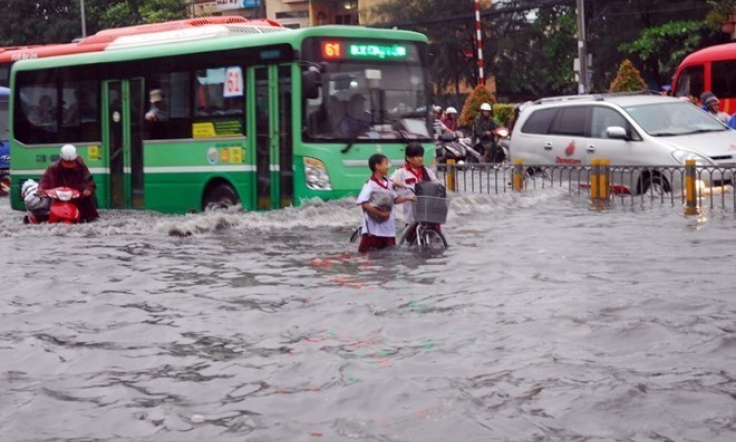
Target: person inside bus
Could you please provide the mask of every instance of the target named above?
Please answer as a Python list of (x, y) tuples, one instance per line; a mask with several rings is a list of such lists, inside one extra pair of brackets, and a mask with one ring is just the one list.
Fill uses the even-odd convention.
[(361, 93), (356, 93), (351, 96), (346, 105), (346, 110), (344, 115), (339, 124), (339, 131), (340, 135), (346, 138), (353, 138), (369, 130), (371, 125), (371, 114), (365, 108), (366, 99)]
[(80, 199), (75, 201), (81, 215), (80, 222), (90, 222), (99, 218), (94, 197), (96, 185), (88, 168), (78, 154), (74, 145), (66, 144), (60, 149), (60, 158), (47, 168), (40, 180), (36, 194), (41, 197), (45, 197), (48, 190), (60, 187), (68, 187), (78, 190), (82, 195)]
[(163, 92), (159, 89), (154, 89), (149, 92), (149, 99), (151, 106), (149, 110), (145, 115), (145, 119), (150, 122), (161, 122), (168, 121), (169, 117), (169, 112), (165, 102)]
[(30, 122), (37, 126), (50, 126), (55, 123), (56, 115), (53, 103), (52, 97), (48, 95), (42, 95), (39, 100), (38, 106), (33, 109), (30, 114), (29, 117)]
[(96, 112), (95, 108), (89, 101), (89, 93), (83, 89), (77, 89), (74, 91), (75, 101), (69, 108), (66, 113), (65, 124), (68, 125), (76, 125), (80, 122), (90, 122), (95, 120)]

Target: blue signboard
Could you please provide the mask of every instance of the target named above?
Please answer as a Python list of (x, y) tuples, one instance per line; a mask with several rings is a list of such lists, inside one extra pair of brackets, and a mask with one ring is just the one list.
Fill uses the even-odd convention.
[(242, 0), (242, 4), (243, 8), (253, 8), (260, 7), (262, 2), (261, 0)]

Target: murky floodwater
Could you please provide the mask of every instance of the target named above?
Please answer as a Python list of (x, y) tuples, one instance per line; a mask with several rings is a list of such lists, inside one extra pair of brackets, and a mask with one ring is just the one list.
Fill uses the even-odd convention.
[(352, 202), (315, 203), (303, 208), (259, 214), (230, 213), (172, 217), (145, 213), (105, 212), (99, 223), (80, 226), (20, 226), (20, 215), (0, 199), (0, 441), (319, 441), (516, 442), (611, 441), (731, 442), (736, 439), (736, 222), (733, 212), (686, 219), (676, 207), (615, 208), (604, 212), (591, 211), (587, 202), (555, 190), (516, 196), (458, 196), (445, 230), (453, 247), (439, 255), (424, 255), (403, 249), (362, 256), (346, 240), (360, 213)]

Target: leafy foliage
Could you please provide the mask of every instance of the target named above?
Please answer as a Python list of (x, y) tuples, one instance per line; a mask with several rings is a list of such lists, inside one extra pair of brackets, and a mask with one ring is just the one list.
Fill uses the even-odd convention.
[[(642, 37), (642, 42), (631, 47), (627, 54), (635, 65), (640, 68), (643, 78), (653, 85), (669, 84), (674, 73), (673, 65), (677, 64), (681, 59), (674, 61), (677, 55), (669, 52), (679, 50), (676, 35), (677, 25), (670, 29), (661, 27), (671, 22), (703, 22), (713, 5), (705, 0), (648, 0), (626, 1), (596, 1), (586, 0), (586, 29), (589, 53), (593, 54), (593, 67), (594, 91), (607, 89), (622, 58), (620, 52), (623, 43), (632, 45)], [(694, 39), (687, 42), (693, 50), (726, 41), (726, 35), (712, 30), (704, 30), (689, 36)], [(661, 31), (669, 35), (654, 37)]]
[(674, 72), (683, 58), (696, 49), (709, 31), (705, 22), (700, 21), (676, 21), (643, 30), (637, 39), (630, 43), (621, 44), (620, 48), (623, 52), (637, 56), (642, 60), (650, 60), (657, 64), (660, 72)]
[(497, 103), (493, 105), (493, 112), (494, 118), (499, 122), (501, 126), (507, 126), (510, 119), (512, 118), (515, 104), (513, 103)]
[[(6, 46), (57, 43), (69, 42), (81, 36), (81, 13), (79, 0), (4, 0), (0, 5), (0, 14), (3, 18), (3, 25), (0, 29), (0, 46)], [(87, 35), (93, 34), (102, 29), (187, 18), (189, 0), (85, 0), (85, 8)]]
[(495, 97), (482, 85), (478, 85), (468, 97), (465, 102), (459, 119), (460, 126), (469, 128), (472, 127), (478, 114), (481, 104), (488, 103), (492, 105), (496, 103)]
[(621, 64), (615, 78), (611, 84), (609, 90), (611, 92), (617, 92), (640, 91), (646, 90), (647, 86), (643, 79), (641, 78), (640, 73), (633, 65), (630, 60), (626, 59)]
[(736, 0), (708, 0), (708, 4), (712, 7), (706, 18), (706, 22), (711, 29), (717, 31), (721, 29), (722, 23), (728, 20), (731, 15), (736, 14)]

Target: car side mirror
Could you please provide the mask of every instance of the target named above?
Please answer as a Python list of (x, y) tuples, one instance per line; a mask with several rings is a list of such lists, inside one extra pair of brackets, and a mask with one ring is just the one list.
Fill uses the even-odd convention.
[(627, 132), (623, 127), (616, 126), (608, 127), (606, 131), (607, 137), (611, 139), (630, 140), (630, 138)]
[(321, 73), (315, 70), (309, 70), (303, 71), (302, 76), (302, 94), (305, 99), (315, 99), (319, 97), (319, 93), (321, 84)]

